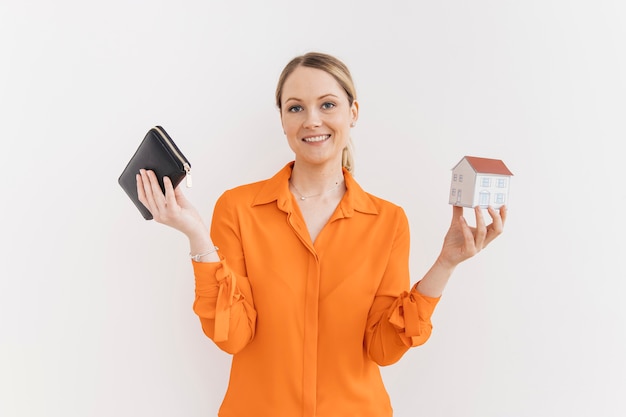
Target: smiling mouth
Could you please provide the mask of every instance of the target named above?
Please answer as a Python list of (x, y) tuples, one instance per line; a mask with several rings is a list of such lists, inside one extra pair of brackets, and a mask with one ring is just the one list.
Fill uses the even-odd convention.
[(328, 134), (326, 135), (322, 135), (310, 137), (303, 138), (302, 140), (305, 142), (310, 142), (308, 143), (316, 142), (320, 142), (330, 138), (330, 135)]

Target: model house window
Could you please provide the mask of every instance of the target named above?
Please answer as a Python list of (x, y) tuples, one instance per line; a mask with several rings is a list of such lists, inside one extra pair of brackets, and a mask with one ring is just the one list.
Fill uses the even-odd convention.
[(491, 178), (487, 177), (483, 177), (481, 181), (481, 186), (484, 187), (490, 187), (491, 185)]
[(506, 186), (506, 179), (504, 178), (499, 178), (497, 181), (497, 187), (500, 188), (505, 188)]
[(457, 173), (456, 175), (455, 173), (453, 176), (453, 181), (457, 181), (458, 177)]
[(483, 191), (479, 193), (479, 205), (484, 206), (485, 206), (489, 205), (490, 193), (485, 191)]
[(496, 193), (495, 196), (495, 203), (500, 204), (504, 204), (505, 202), (505, 194), (503, 193)]
[(454, 196), (456, 195), (456, 189), (453, 188), (451, 191), (451, 195)]
[(461, 174), (459, 174), (459, 182), (463, 182), (463, 175)]

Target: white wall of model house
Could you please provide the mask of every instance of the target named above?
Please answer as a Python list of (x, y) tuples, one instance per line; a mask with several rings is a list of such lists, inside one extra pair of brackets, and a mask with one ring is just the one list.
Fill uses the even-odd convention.
[(452, 170), (452, 175), (449, 199), (449, 204), (466, 207), (475, 207), (477, 206), (486, 207), (490, 205), (497, 209), (508, 203), (510, 183), (511, 176), (498, 173), (486, 172), (481, 172), (475, 167), (464, 157)]

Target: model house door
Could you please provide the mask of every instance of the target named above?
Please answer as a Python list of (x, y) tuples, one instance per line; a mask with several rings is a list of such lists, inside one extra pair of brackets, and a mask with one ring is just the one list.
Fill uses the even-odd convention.
[(460, 188), (458, 191), (457, 189), (457, 195), (456, 202), (457, 204), (461, 203), (462, 191)]

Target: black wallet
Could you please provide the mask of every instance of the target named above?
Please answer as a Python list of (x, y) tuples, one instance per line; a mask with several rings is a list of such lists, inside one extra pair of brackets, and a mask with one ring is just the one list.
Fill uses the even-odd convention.
[(175, 188), (186, 176), (187, 180), (187, 187), (191, 187), (191, 166), (189, 162), (164, 129), (160, 126), (156, 126), (150, 129), (118, 179), (120, 185), (146, 220), (151, 220), (153, 217), (150, 211), (138, 200), (136, 175), (142, 169), (154, 171), (157, 177), (162, 191), (164, 192), (163, 176), (169, 177)]

